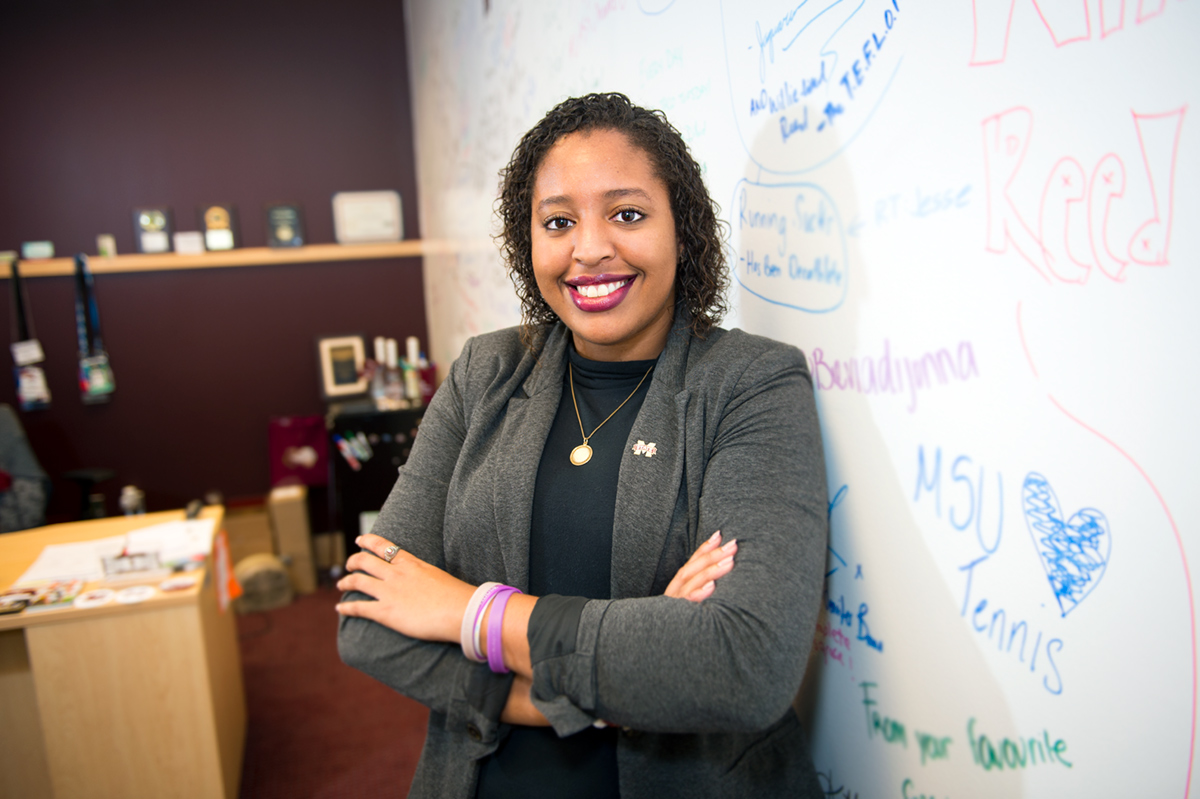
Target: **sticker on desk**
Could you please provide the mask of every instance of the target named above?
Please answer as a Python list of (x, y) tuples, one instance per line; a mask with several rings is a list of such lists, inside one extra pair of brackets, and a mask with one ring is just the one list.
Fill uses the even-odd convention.
[(25, 609), (34, 596), (34, 589), (26, 587), (14, 587), (0, 594), (0, 615), (4, 615), (18, 613)]
[(74, 601), (74, 607), (84, 609), (98, 607), (112, 602), (116, 595), (115, 590), (105, 588), (88, 591), (79, 595)]
[(143, 585), (126, 588), (116, 594), (116, 602), (123, 604), (133, 604), (142, 602), (154, 596), (157, 592), (153, 586)]
[(72, 606), (74, 600), (82, 591), (84, 580), (76, 579), (53, 580), (45, 582), (37, 587), (34, 595), (29, 603), (28, 611), (32, 612), (66, 608)]
[(195, 577), (187, 576), (176, 576), (163, 581), (158, 587), (160, 591), (167, 592), (178, 591), (190, 588), (196, 585), (197, 581)]

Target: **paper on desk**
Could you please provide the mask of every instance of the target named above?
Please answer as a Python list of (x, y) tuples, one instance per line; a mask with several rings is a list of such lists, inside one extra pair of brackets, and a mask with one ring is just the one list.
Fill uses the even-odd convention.
[(47, 545), (31, 566), (17, 580), (17, 585), (46, 581), (77, 578), (87, 581), (101, 580), (104, 576), (101, 558), (106, 555), (119, 554), (124, 546), (125, 536), (118, 536), (110, 538), (66, 544)]
[(43, 581), (79, 578), (88, 581), (104, 580), (103, 557), (117, 555), (126, 550), (133, 552), (158, 552), (161, 564), (168, 565), (185, 562), (196, 556), (206, 556), (211, 550), (215, 524), (213, 519), (173, 521), (134, 530), (128, 534), (81, 542), (46, 546), (35, 561), (17, 581), (17, 585)]

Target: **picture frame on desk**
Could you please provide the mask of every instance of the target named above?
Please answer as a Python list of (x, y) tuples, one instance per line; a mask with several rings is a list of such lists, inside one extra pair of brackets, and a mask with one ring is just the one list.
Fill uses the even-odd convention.
[(346, 398), (366, 394), (369, 382), (363, 373), (366, 352), (364, 338), (360, 335), (344, 335), (340, 336), (317, 338), (317, 351), (321, 377), (322, 397), (327, 400)]

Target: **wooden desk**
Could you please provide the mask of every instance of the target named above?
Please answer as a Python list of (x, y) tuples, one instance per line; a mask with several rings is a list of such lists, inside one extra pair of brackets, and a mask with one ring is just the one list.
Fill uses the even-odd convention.
[[(233, 609), (219, 610), (213, 574), (202, 569), (196, 587), (156, 596), (140, 604), (56, 610), (0, 616), (0, 797), (113, 797), (207, 797), (234, 799), (238, 794), (246, 727), (246, 712)], [(0, 588), (7, 588), (30, 566), (45, 545), (116, 536), (136, 527), (184, 518), (182, 510), (51, 526), (0, 536)], [(224, 509), (215, 506), (202, 512), (220, 527)]]

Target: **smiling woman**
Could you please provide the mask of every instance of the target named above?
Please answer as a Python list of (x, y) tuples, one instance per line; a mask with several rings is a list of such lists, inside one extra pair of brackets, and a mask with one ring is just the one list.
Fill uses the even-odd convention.
[(684, 311), (684, 321), (694, 335), (703, 338), (725, 313), (725, 294), (728, 284), (724, 246), (716, 211), (697, 165), (680, 135), (660, 113), (635, 107), (620, 95), (592, 95), (563, 102), (522, 138), (502, 176), (501, 197), (498, 211), (503, 228), (499, 240), (515, 289), (522, 303), (527, 333), (539, 324), (553, 324), (560, 319), (543, 296), (534, 273), (532, 237), (539, 209), (535, 209), (533, 195), (551, 149), (576, 134), (582, 138), (592, 133), (623, 134), (627, 146), (615, 153), (616, 158), (646, 158), (654, 176), (666, 189), (678, 248), (675, 275), (676, 303)]
[(821, 796), (792, 700), (802, 679), (819, 606), (827, 531), (825, 473), (809, 371), (798, 349), (718, 326), (728, 276), (715, 208), (683, 140), (660, 113), (639, 108), (617, 93), (565, 100), (523, 137), (502, 177), (502, 248), (524, 310), (525, 325), (470, 340), (428, 409), (410, 458), (370, 534), (347, 564), (338, 643), (344, 660), (431, 708), (427, 740), (411, 795), (437, 797)]
[(572, 332), (575, 350), (591, 360), (622, 361), (656, 357), (663, 347), (674, 317), (674, 282), (679, 251), (667, 187), (655, 173), (649, 157), (619, 131), (605, 130), (567, 134), (547, 153), (535, 180), (532, 228), (532, 259), (539, 292), (554, 312)]

